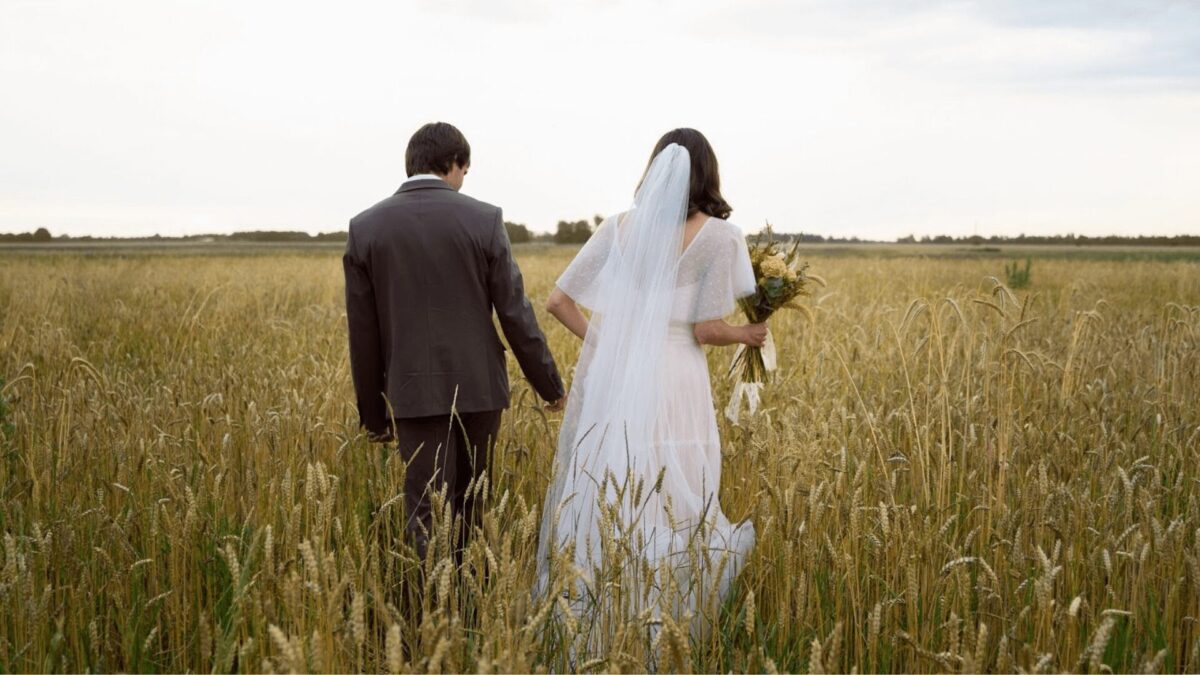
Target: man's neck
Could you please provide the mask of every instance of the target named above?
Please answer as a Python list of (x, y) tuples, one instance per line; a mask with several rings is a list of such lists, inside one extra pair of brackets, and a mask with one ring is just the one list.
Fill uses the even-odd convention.
[(436, 179), (446, 181), (445, 177), (430, 173), (426, 173), (422, 174), (418, 174), (408, 177), (405, 182), (420, 180), (425, 180)]

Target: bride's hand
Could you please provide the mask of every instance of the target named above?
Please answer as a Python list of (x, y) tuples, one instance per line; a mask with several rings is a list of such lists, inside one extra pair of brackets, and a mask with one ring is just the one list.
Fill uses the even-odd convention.
[(749, 324), (743, 327), (744, 336), (743, 337), (743, 343), (751, 347), (763, 347), (769, 331), (766, 323), (760, 323), (756, 324)]

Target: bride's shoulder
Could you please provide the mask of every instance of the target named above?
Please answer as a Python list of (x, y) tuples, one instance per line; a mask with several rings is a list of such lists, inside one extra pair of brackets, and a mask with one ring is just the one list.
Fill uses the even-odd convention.
[(745, 240), (745, 234), (739, 226), (727, 220), (713, 216), (711, 225), (716, 225), (723, 235), (731, 239), (741, 240)]

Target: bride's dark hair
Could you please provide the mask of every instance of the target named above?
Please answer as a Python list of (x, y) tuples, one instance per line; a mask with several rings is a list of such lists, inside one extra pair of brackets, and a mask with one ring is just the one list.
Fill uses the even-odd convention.
[(690, 155), (691, 169), (688, 209), (688, 216), (701, 212), (726, 220), (732, 212), (732, 208), (725, 200), (720, 192), (720, 183), (717, 158), (709, 142), (701, 132), (691, 128), (678, 128), (664, 134), (657, 143), (650, 158), (650, 162), (668, 145), (675, 143), (687, 149)]

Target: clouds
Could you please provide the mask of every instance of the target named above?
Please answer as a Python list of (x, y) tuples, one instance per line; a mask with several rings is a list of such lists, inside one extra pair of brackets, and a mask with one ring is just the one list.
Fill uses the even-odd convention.
[(752, 0), (748, 2), (714, 5), (710, 14), (699, 21), (698, 32), (712, 37), (731, 34), (746, 40), (770, 40), (781, 48), (834, 50), (850, 53), (904, 70), (919, 71), (934, 77), (980, 80), (1030, 87), (1049, 86), (1177, 87), (1195, 89), (1200, 85), (1200, 2), (1037, 1), (1011, 0), (1000, 2), (871, 2), (861, 3), (787, 2), (780, 0)]
[(1022, 72), (1032, 80), (1051, 79), (1059, 84), (1074, 80), (1086, 86), (1143, 87), (1148, 89), (1164, 87), (1200, 89), (1200, 3), (1193, 2), (1102, 0), (1098, 2), (1067, 0), (1056, 2), (1023, 1), (980, 4), (979, 18), (1007, 34), (1042, 38), (1041, 63)]
[(545, 230), (557, 220), (623, 208), (656, 137), (673, 126), (696, 126), (716, 145), (736, 221), (750, 229), (769, 218), (787, 229), (877, 237), (940, 232), (1179, 232), (1200, 229), (1200, 199), (1192, 186), (1200, 172), (1200, 10), (1197, 3), (1145, 2), (816, 2), (683, 0), (551, 3), (538, 1), (354, 3), (343, 6), (274, 2), (144, 2), (106, 4), (62, 2), (6, 3), (0, 7), (0, 144), (0, 231), (46, 226), (57, 232), (193, 232), (268, 227), (329, 231), (394, 188), (403, 176), (402, 150), (410, 132), (429, 119), (451, 120), (466, 132), (476, 152), (467, 191), (505, 206), (507, 216)]

